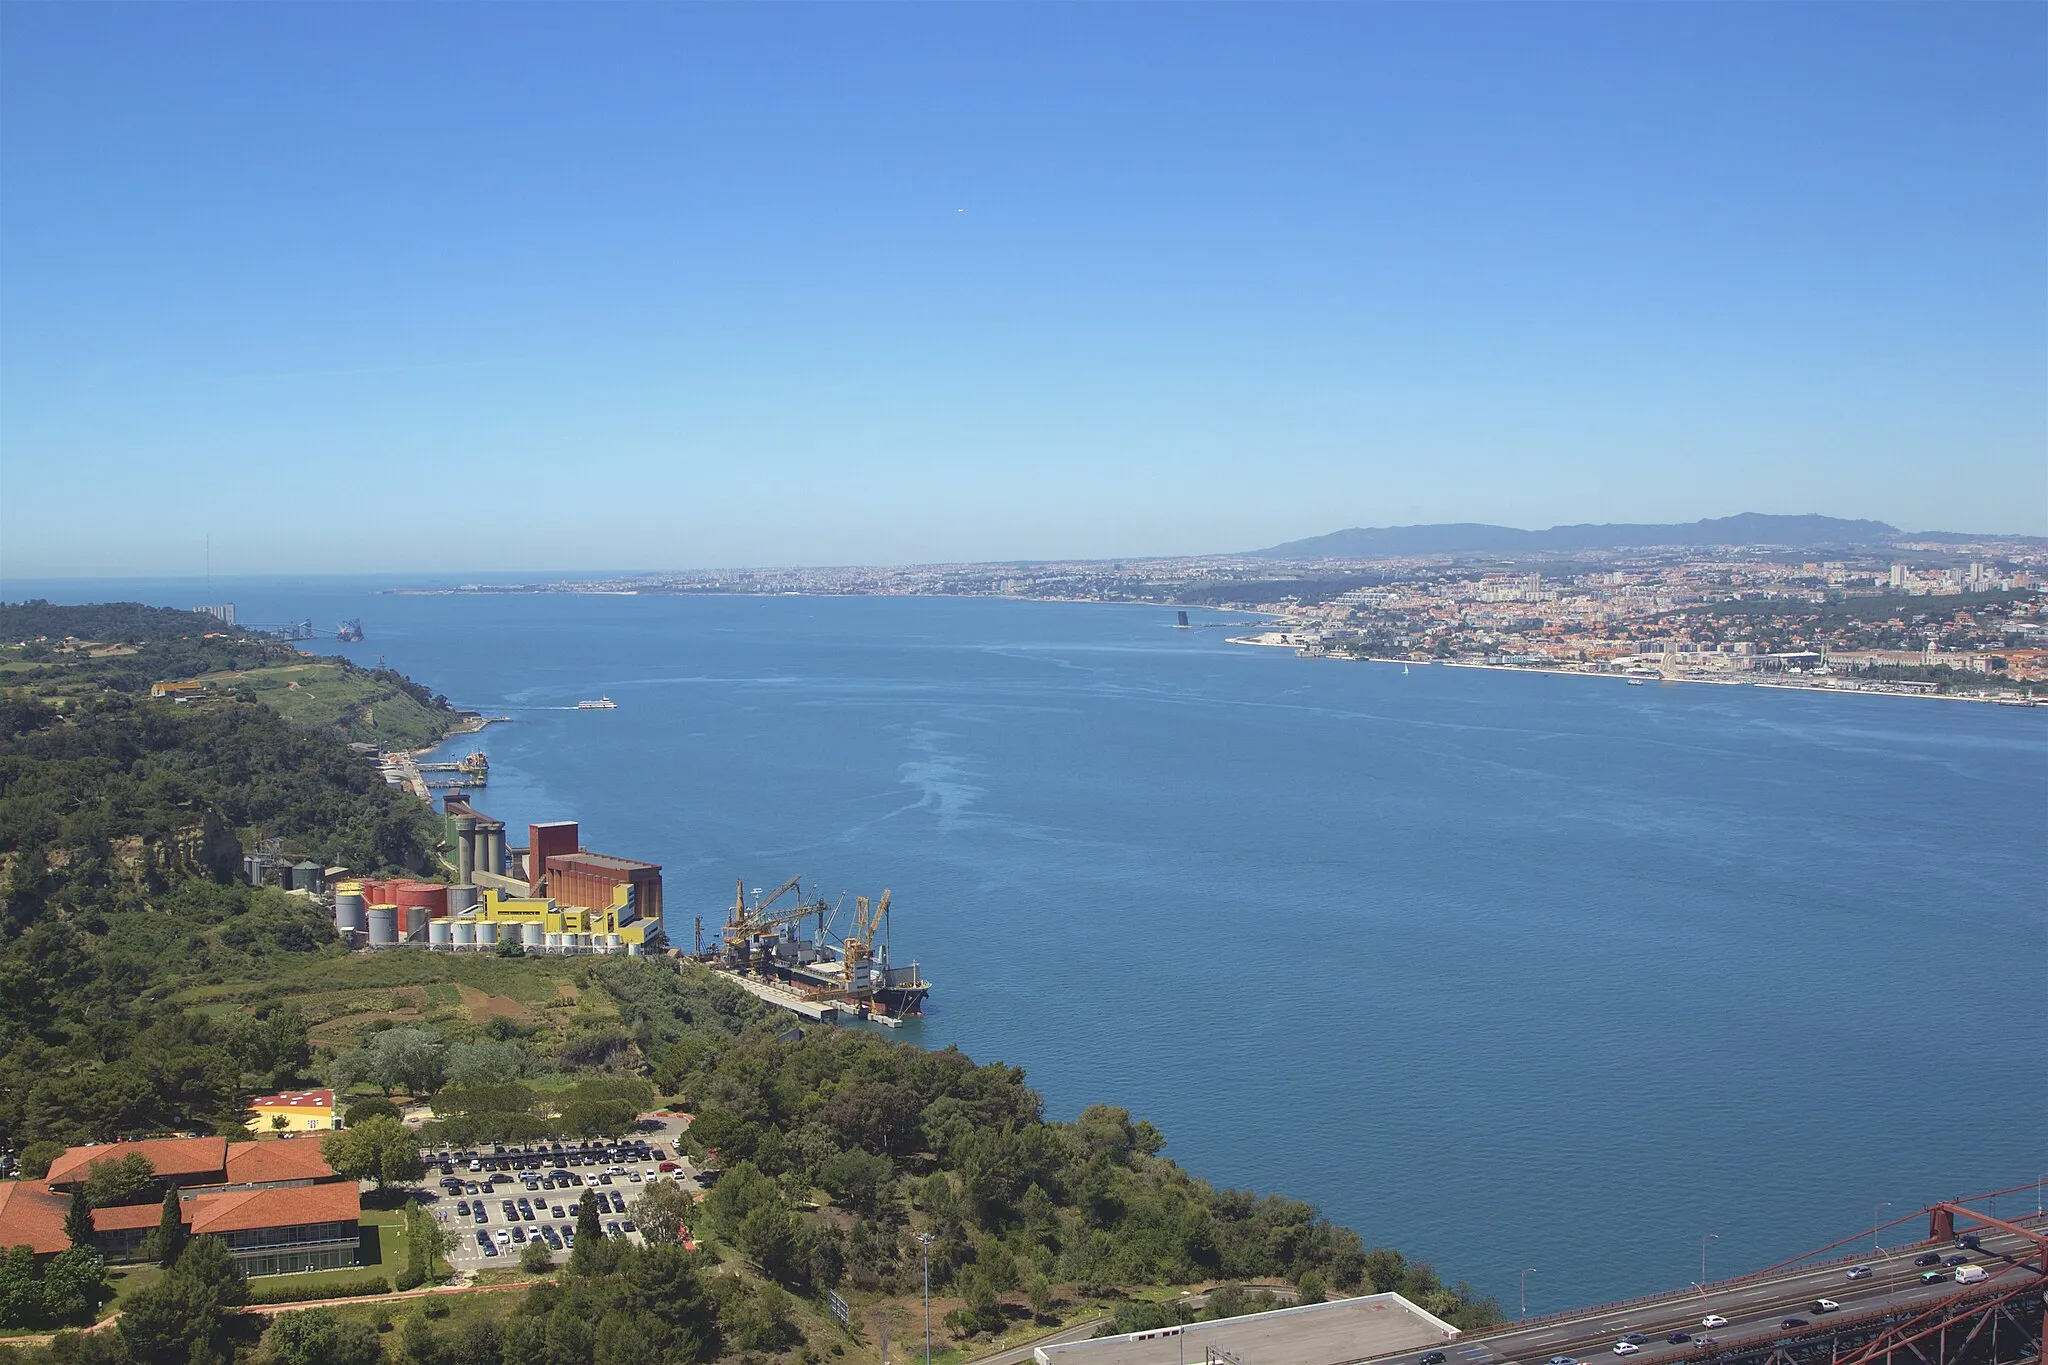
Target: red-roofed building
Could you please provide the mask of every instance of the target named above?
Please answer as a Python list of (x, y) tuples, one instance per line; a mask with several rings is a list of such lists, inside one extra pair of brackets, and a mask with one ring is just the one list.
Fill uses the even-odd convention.
[(134, 1152), (151, 1162), (160, 1185), (173, 1185), (186, 1192), (215, 1189), (308, 1184), (336, 1179), (314, 1140), (290, 1139), (231, 1143), (220, 1137), (150, 1139), (71, 1148), (53, 1162), (44, 1181), (52, 1189), (66, 1193), (87, 1179), (93, 1163), (119, 1160)]
[(67, 1250), (70, 1244), (63, 1225), (70, 1204), (69, 1196), (54, 1194), (38, 1181), (0, 1182), (0, 1249), (28, 1245), (37, 1256), (50, 1255)]
[(332, 1131), (340, 1126), (336, 1118), (334, 1092), (330, 1089), (278, 1093), (253, 1097), (247, 1102), (254, 1115), (247, 1123), (250, 1130), (260, 1135), (276, 1132)]
[(91, 1165), (103, 1161), (118, 1161), (130, 1154), (139, 1154), (149, 1161), (160, 1181), (181, 1186), (225, 1183), (227, 1139), (218, 1137), (151, 1139), (73, 1147), (51, 1163), (45, 1182), (53, 1189), (69, 1190), (87, 1179)]
[[(254, 1276), (340, 1268), (356, 1264), (361, 1236), (359, 1195), (354, 1183), (330, 1182), (321, 1184), (232, 1190), (196, 1194), (181, 1200), (181, 1213), (191, 1236), (213, 1235), (222, 1239), (246, 1275)], [(161, 1220), (161, 1205), (139, 1204), (94, 1210), (95, 1240), (112, 1261), (138, 1257), (148, 1234)], [(60, 1239), (63, 1201), (59, 1199), (58, 1227)]]
[(278, 1140), (232, 1143), (227, 1148), (224, 1186), (229, 1189), (313, 1184), (337, 1180), (337, 1176), (322, 1154), (317, 1139)]
[(162, 1215), (161, 1187), (179, 1188), (182, 1216), (191, 1234), (221, 1236), (246, 1275), (265, 1275), (337, 1268), (357, 1264), (361, 1232), (359, 1195), (355, 1183), (337, 1177), (311, 1138), (236, 1142), (210, 1137), (155, 1139), (71, 1148), (53, 1162), (44, 1182), (0, 1183), (0, 1247), (28, 1244), (40, 1255), (62, 1251), (69, 1245), (63, 1229), (71, 1189), (87, 1180), (92, 1164), (137, 1153), (149, 1160), (159, 1176), (154, 1198), (93, 1211), (94, 1241), (112, 1260), (135, 1259)]

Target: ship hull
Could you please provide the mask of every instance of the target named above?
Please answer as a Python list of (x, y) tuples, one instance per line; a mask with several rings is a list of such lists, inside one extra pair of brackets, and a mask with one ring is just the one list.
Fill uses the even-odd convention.
[(929, 992), (929, 982), (876, 986), (857, 991), (848, 991), (834, 963), (800, 964), (772, 961), (767, 966), (766, 975), (793, 989), (800, 991), (828, 991), (843, 994), (850, 1008), (898, 1017), (921, 1017), (923, 1004)]

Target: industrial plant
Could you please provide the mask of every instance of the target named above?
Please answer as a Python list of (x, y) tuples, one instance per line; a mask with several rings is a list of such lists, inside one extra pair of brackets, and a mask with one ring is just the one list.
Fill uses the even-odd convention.
[(847, 1017), (893, 1025), (921, 1014), (930, 986), (917, 962), (892, 963), (892, 892), (854, 897), (852, 906), (804, 897), (799, 877), (749, 901), (742, 881), (719, 934), (707, 945), (701, 916), (690, 952), (670, 948), (663, 927), (663, 886), (661, 865), (591, 851), (582, 844), (576, 821), (530, 823), (525, 846), (508, 845), (506, 824), (476, 809), (466, 792), (449, 792), (443, 799), (454, 880), (349, 878), (347, 870), (291, 861), (272, 849), (244, 857), (248, 880), (331, 899), (335, 931), (352, 948), (372, 952), (409, 946), (447, 952), (519, 952), (550, 955), (658, 953), (698, 961), (767, 1003), (824, 1023)]
[(404, 879), (333, 882), (335, 929), (350, 945), (375, 950), (410, 945), (441, 951), (496, 951), (509, 942), (530, 953), (641, 955), (667, 946), (661, 925), (662, 885), (660, 865), (591, 852), (581, 845), (576, 822), (531, 824), (526, 847), (508, 847), (505, 824), (476, 810), (463, 795), (451, 794), (444, 800), (457, 862), (453, 884)]

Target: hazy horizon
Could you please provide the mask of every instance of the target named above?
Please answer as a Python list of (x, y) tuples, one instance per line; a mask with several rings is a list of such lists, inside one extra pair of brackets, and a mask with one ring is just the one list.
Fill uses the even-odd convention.
[(2048, 262), (2042, 6), (480, 7), (0, 7), (0, 355), (0, 578), (193, 575), (215, 575), (589, 573), (611, 568), (982, 563), (1234, 553), (1360, 526), (1672, 522), (1776, 508), (1984, 534), (2048, 534)]

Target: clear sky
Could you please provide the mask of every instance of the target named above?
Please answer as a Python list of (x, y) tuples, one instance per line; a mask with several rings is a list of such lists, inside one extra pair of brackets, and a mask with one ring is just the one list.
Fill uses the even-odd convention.
[(0, 574), (199, 572), (208, 534), (216, 573), (646, 567), (1098, 556), (1244, 549), (1357, 524), (1686, 520), (1747, 510), (1877, 517), (1907, 527), (2048, 533), (2048, 14), (2041, 4), (606, 5), (7, 5), (0, 22)]

